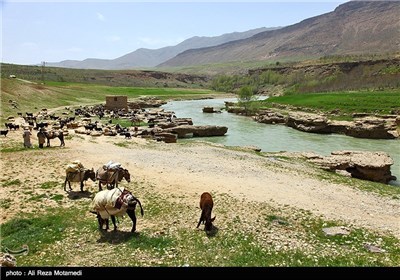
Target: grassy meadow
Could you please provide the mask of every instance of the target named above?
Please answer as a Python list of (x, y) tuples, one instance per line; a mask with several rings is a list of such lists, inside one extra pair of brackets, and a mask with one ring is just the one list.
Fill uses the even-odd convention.
[(269, 107), (274, 103), (290, 105), (299, 108), (310, 108), (316, 110), (327, 112), (335, 111), (342, 115), (351, 115), (355, 113), (386, 114), (399, 114), (400, 110), (400, 90), (383, 90), (381, 91), (361, 91), (351, 92), (347, 91), (323, 93), (288, 94), (281, 96), (271, 97), (260, 102), (260, 108)]
[(65, 106), (75, 106), (105, 103), (106, 96), (113, 95), (126, 95), (129, 101), (142, 97), (154, 97), (165, 100), (168, 99), (188, 99), (210, 97), (217, 95), (224, 95), (221, 93), (206, 89), (174, 88), (154, 88), (114, 86), (65, 82), (53, 82), (49, 81), (44, 84), (29, 83), (17, 79), (1, 78), (1, 113), (0, 119), (3, 123), (8, 116), (16, 116), (18, 112), (25, 114), (25, 112), (37, 112), (44, 108), (55, 108)]

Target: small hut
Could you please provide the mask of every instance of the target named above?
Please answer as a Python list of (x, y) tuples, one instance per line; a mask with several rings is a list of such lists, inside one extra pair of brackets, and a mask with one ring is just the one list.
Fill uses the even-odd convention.
[(118, 96), (115, 95), (111, 96), (106, 96), (106, 104), (105, 106), (107, 110), (112, 110), (125, 109), (127, 112), (128, 110), (128, 100), (127, 96)]

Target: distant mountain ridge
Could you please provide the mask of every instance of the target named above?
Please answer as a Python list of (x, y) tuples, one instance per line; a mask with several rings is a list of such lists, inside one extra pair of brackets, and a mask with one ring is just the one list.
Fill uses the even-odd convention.
[(260, 32), (251, 37), (210, 47), (198, 49), (190, 49), (159, 65), (159, 67), (193, 66), (214, 63), (219, 63), (241, 61), (261, 61), (270, 59), (291, 58), (299, 60), (330, 55), (366, 54), (400, 52), (400, 1), (350, 1), (338, 6), (334, 11), (304, 20), (296, 24), (275, 30)]
[(174, 46), (170, 46), (157, 49), (153, 49), (141, 48), (115, 59), (103, 59), (89, 58), (81, 61), (75, 60), (67, 60), (59, 62), (52, 62), (46, 64), (49, 66), (69, 68), (90, 69), (118, 70), (139, 68), (154, 67), (172, 58), (182, 52), (191, 49), (201, 48), (219, 45), (231, 41), (247, 38), (264, 31), (277, 29), (280, 27), (265, 28), (267, 27), (262, 27), (242, 32), (235, 32), (213, 37), (200, 37), (198, 36), (192, 37)]

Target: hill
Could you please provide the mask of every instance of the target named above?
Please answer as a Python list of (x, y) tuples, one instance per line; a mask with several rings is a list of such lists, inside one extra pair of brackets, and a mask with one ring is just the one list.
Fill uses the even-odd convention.
[(273, 30), (277, 28), (268, 28), (262, 27), (260, 28), (254, 29), (243, 32), (235, 32), (213, 37), (208, 37), (204, 36), (202, 37), (196, 36), (188, 39), (175, 46), (170, 46), (157, 49), (153, 49), (141, 48), (115, 59), (101, 59), (89, 58), (82, 61), (72, 60), (67, 60), (55, 63), (48, 63), (48, 66), (84, 69), (112, 69), (116, 70), (121, 69), (129, 69), (149, 67), (153, 67), (172, 58), (178, 54), (189, 49), (201, 48), (218, 45), (228, 42), (250, 37), (258, 33), (268, 30)]
[(293, 25), (276, 30), (261, 32), (249, 38), (230, 42), (212, 47), (188, 50), (159, 65), (159, 67), (178, 67), (218, 63), (254, 61), (276, 61), (281, 59), (296, 61), (332, 55), (346, 55), (377, 54), (398, 52), (400, 48), (400, 22), (398, 18), (400, 11), (400, 2), (394, 1), (351, 1), (337, 7), (333, 12), (310, 18)]
[(13, 74), (18, 78), (24, 79), (36, 82), (50, 81), (55, 82), (68, 82), (79, 83), (98, 84), (110, 86), (148, 87), (162, 87), (171, 88), (175, 87), (186, 88), (201, 88), (206, 87), (209, 82), (210, 77), (203, 75), (194, 75), (179, 73), (170, 73), (158, 71), (122, 70), (107, 70), (85, 69), (74, 69), (55, 67), (50, 67), (30, 66), (11, 64), (1, 64), (1, 77), (6, 78)]

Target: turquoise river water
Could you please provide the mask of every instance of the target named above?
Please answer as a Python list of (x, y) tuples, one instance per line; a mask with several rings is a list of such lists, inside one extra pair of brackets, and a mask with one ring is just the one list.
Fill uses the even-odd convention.
[(227, 98), (223, 99), (209, 99), (182, 101), (174, 101), (162, 106), (165, 111), (174, 111), (177, 117), (192, 118), (194, 125), (212, 125), (227, 126), (228, 130), (225, 136), (182, 139), (177, 141), (203, 140), (222, 144), (228, 146), (242, 146), (253, 145), (261, 148), (263, 152), (276, 152), (280, 151), (301, 152), (305, 151), (314, 152), (321, 155), (329, 155), (332, 151), (345, 150), (374, 151), (383, 151), (389, 154), (395, 163), (391, 167), (392, 174), (397, 177), (397, 181), (391, 181), (390, 185), (400, 186), (400, 140), (374, 139), (365, 139), (357, 138), (336, 134), (318, 134), (302, 132), (281, 124), (275, 125), (258, 123), (249, 117), (240, 116), (223, 110), (222, 113), (203, 113), (202, 108), (206, 106), (212, 106), (217, 109), (225, 107), (225, 101), (231, 101), (236, 102), (237, 98)]

